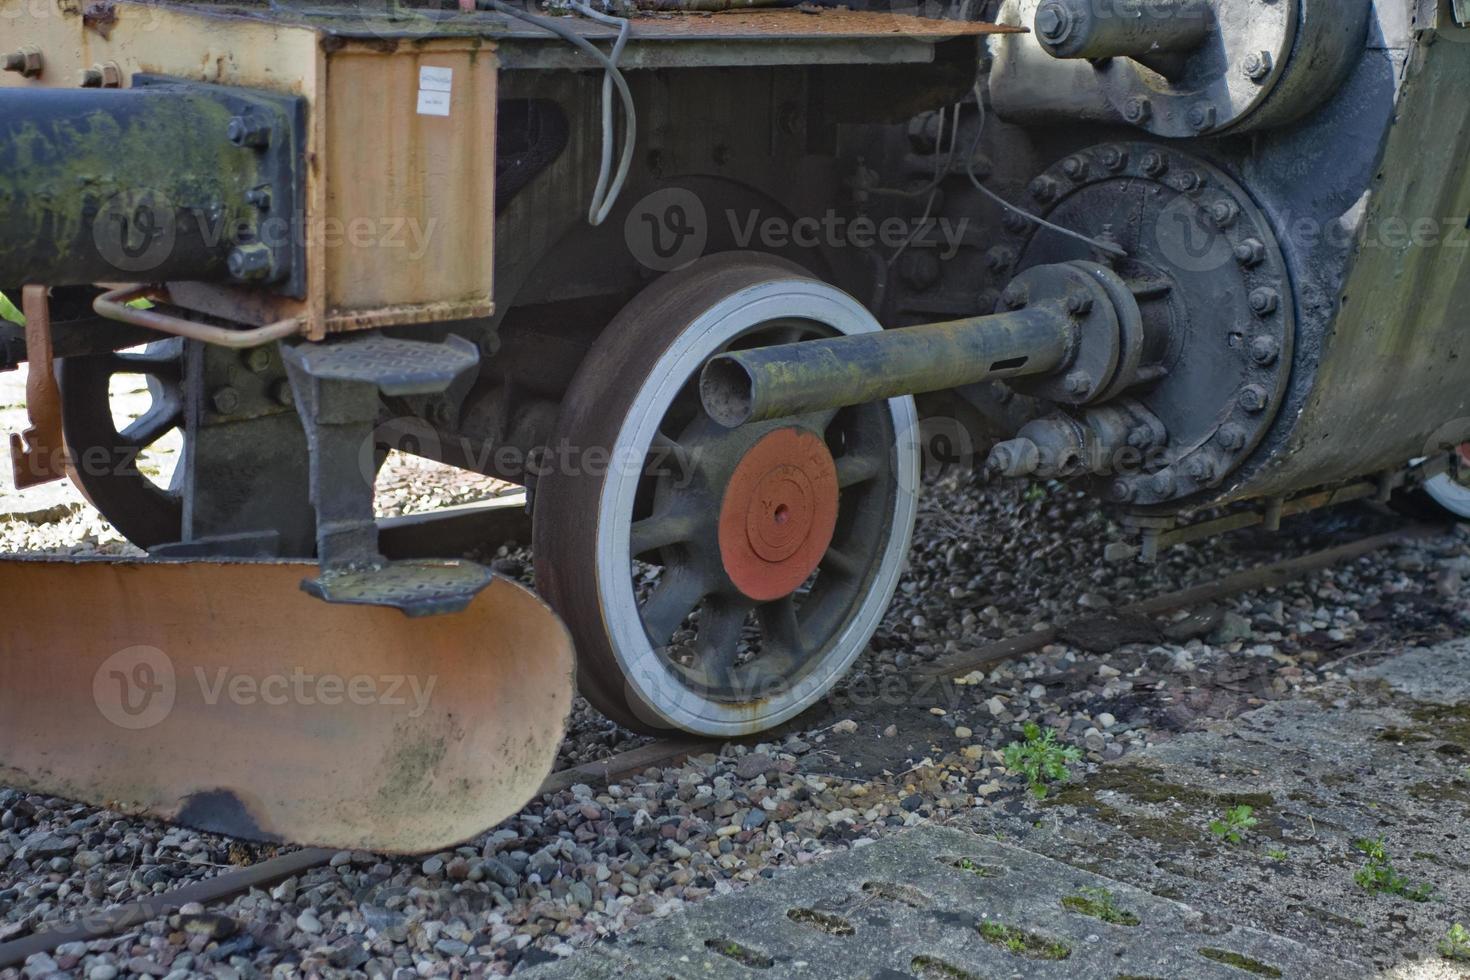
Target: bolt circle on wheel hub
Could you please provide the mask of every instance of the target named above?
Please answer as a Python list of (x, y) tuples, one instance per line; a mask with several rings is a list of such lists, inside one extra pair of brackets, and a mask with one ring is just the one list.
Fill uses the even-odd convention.
[(814, 573), (832, 541), (838, 515), (838, 482), (834, 460), (823, 440), (807, 429), (785, 428), (767, 434), (746, 452), (732, 475), (723, 496), (719, 524), (719, 541), (722, 564), (733, 585), (748, 598), (758, 601), (771, 601), (793, 593)]

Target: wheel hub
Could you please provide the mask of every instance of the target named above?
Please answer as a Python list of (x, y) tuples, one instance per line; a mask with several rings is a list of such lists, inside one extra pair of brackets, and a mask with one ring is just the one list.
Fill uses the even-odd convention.
[(729, 481), (722, 500), (719, 527), (719, 544), (724, 570), (736, 588), (750, 599), (764, 603), (790, 594), (803, 584), (815, 570), (832, 542), (838, 511), (838, 487), (835, 463), (823, 439), (808, 430), (784, 427), (766, 435), (745, 452)]

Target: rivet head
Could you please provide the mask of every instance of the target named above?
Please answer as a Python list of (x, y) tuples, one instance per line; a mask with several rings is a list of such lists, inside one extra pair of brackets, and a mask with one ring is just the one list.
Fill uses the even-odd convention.
[(1250, 304), (1252, 311), (1261, 316), (1266, 316), (1276, 312), (1280, 305), (1280, 295), (1274, 288), (1263, 287), (1252, 291), (1250, 295)]
[(1126, 101), (1123, 108), (1123, 114), (1126, 121), (1134, 125), (1143, 125), (1151, 119), (1153, 114), (1153, 108), (1150, 100), (1143, 97), (1133, 97)]
[(1150, 151), (1143, 156), (1142, 167), (1145, 174), (1154, 178), (1160, 177), (1168, 171), (1168, 163), (1165, 157), (1156, 151)]
[(1269, 405), (1270, 397), (1265, 388), (1259, 385), (1247, 385), (1240, 390), (1239, 401), (1241, 407), (1253, 414), (1261, 412)]
[(1152, 487), (1155, 493), (1162, 497), (1171, 497), (1175, 490), (1175, 477), (1171, 470), (1165, 469), (1155, 474), (1152, 480)]
[(1074, 155), (1065, 159), (1062, 164), (1062, 170), (1068, 177), (1074, 180), (1080, 180), (1085, 179), (1088, 173), (1088, 161), (1083, 157)]
[(1280, 355), (1280, 345), (1276, 338), (1266, 335), (1262, 335), (1255, 338), (1251, 345), (1251, 357), (1259, 366), (1269, 366), (1275, 363)]
[(1217, 438), (1221, 446), (1232, 452), (1238, 451), (1245, 446), (1247, 439), (1245, 431), (1242, 427), (1232, 424), (1227, 424), (1218, 431)]
[(1123, 479), (1117, 479), (1111, 485), (1109, 491), (1109, 495), (1111, 499), (1117, 502), (1126, 502), (1132, 499), (1135, 492), (1134, 487), (1131, 481)]

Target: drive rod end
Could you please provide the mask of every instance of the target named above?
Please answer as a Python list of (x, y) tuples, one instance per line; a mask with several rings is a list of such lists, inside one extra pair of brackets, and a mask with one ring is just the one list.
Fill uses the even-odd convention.
[(749, 370), (737, 360), (725, 354), (707, 362), (700, 376), (700, 394), (705, 411), (719, 424), (727, 428), (738, 428), (753, 419), (754, 380)]

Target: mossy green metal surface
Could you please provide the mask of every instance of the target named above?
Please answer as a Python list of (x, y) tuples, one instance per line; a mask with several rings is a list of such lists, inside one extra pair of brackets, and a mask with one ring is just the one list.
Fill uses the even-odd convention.
[(228, 250), (255, 218), (243, 195), (262, 180), (259, 153), (230, 144), (225, 135), (235, 111), (222, 101), (169, 86), (127, 90), (0, 90), (0, 221), (7, 231), (0, 243), (0, 281), (66, 284), (111, 280), (205, 279), (221, 275)]

